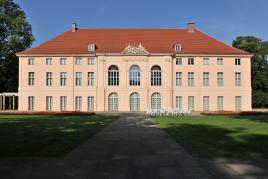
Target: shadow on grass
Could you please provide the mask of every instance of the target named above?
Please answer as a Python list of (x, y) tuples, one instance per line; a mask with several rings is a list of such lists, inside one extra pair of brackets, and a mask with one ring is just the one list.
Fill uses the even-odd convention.
[(268, 115), (233, 115), (232, 118), (237, 119), (246, 119), (256, 122), (263, 122), (268, 123)]
[(213, 126), (196, 124), (181, 124), (171, 123), (165, 130), (172, 136), (176, 139), (178, 143), (182, 145), (189, 152), (194, 156), (199, 157), (207, 157), (211, 158), (216, 157), (222, 157), (245, 158), (268, 158), (268, 135), (246, 134), (245, 132), (243, 135), (243, 128), (227, 129), (222, 128)]

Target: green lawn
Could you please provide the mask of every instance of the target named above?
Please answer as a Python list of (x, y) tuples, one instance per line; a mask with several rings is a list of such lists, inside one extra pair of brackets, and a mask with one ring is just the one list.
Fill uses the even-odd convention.
[(207, 157), (211, 158), (218, 157), (250, 158), (268, 158), (268, 116), (254, 116), (232, 115), (211, 115), (207, 116), (200, 116), (178, 117), (157, 117), (153, 119), (160, 124), (160, 127), (165, 129), (171, 136), (189, 152), (196, 157)]
[(60, 156), (66, 154), (100, 130), (108, 125), (116, 116), (86, 115), (0, 115), (0, 156)]

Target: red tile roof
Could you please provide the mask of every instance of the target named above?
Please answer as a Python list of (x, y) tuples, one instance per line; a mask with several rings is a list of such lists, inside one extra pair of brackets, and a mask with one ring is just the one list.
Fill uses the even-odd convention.
[(234, 55), (250, 55), (249, 53), (232, 47), (198, 30), (189, 33), (187, 29), (173, 28), (81, 28), (73, 32), (69, 30), (37, 46), (18, 53), (19, 54), (89, 54), (88, 48), (88, 44), (92, 43), (96, 44), (96, 53), (121, 53), (128, 44), (135, 45), (142, 44), (149, 53), (174, 53), (174, 44), (178, 43), (182, 45), (182, 51), (177, 54), (211, 54)]

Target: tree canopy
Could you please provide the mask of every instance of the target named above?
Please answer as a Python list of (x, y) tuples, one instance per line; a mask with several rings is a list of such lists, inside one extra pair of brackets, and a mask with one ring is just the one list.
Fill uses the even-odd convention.
[(22, 51), (30, 47), (34, 39), (32, 33), (31, 25), (27, 22), (25, 14), (18, 5), (13, 2), (13, 0), (0, 0), (0, 59), (0, 92), (7, 91), (17, 91), (18, 87), (18, 58), (16, 55), (17, 52)]

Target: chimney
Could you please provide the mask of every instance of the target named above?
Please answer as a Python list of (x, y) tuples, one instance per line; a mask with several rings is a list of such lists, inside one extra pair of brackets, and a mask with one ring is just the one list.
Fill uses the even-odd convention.
[(76, 32), (77, 28), (77, 27), (76, 23), (72, 23), (72, 32)]
[(195, 32), (196, 27), (195, 23), (189, 23), (188, 22), (187, 27), (188, 32), (192, 32), (190, 33)]

